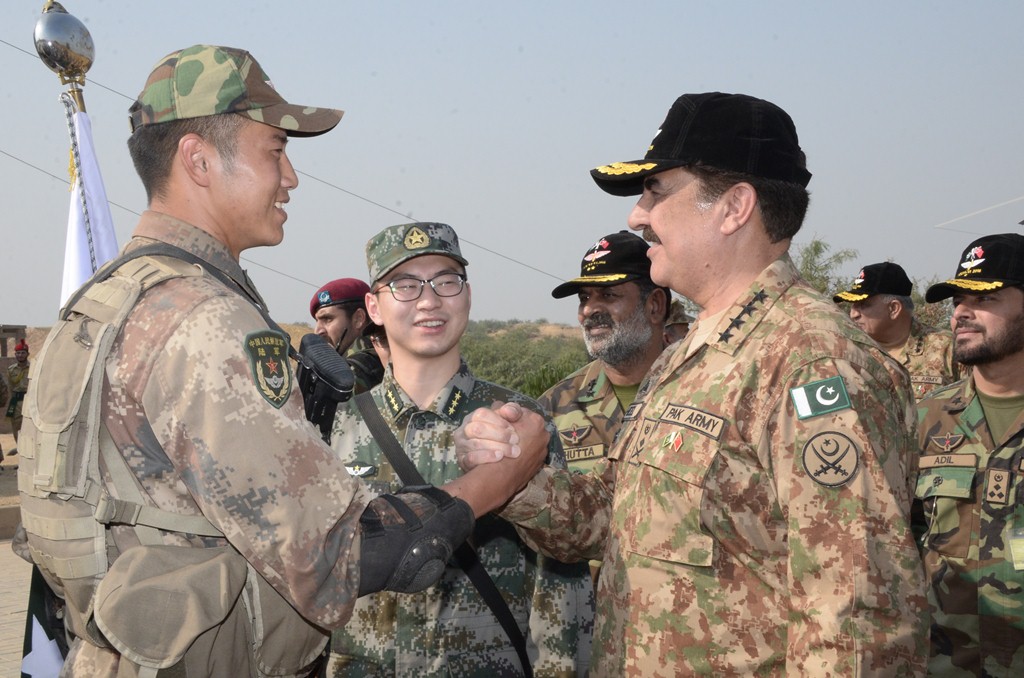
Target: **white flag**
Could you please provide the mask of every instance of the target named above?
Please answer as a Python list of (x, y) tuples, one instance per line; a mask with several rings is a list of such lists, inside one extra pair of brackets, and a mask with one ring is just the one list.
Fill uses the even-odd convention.
[[(73, 292), (92, 276), (99, 267), (116, 256), (118, 249), (111, 215), (92, 141), (91, 126), (88, 116), (83, 110), (75, 113), (73, 119), (76, 139), (78, 143), (81, 167), (76, 176), (71, 196), (61, 297), (61, 307)], [(82, 202), (82, 190), (84, 182), (85, 201), (89, 217), (87, 231)]]

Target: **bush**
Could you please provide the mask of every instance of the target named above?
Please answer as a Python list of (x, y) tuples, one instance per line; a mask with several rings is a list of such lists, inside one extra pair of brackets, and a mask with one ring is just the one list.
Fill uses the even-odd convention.
[(588, 358), (582, 338), (569, 332), (553, 333), (544, 331), (551, 325), (538, 322), (484, 320), (486, 321), (470, 321), (461, 343), (461, 353), (476, 377), (525, 393), (533, 398), (539, 396), (552, 385), (588, 362)]

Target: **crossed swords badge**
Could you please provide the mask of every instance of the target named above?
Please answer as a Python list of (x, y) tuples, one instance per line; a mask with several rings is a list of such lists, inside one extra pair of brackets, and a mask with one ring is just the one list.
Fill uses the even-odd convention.
[(823, 432), (812, 437), (804, 446), (802, 459), (805, 470), (814, 481), (824, 486), (835, 487), (843, 485), (855, 476), (859, 466), (859, 451), (855, 443), (846, 435), (836, 432)]

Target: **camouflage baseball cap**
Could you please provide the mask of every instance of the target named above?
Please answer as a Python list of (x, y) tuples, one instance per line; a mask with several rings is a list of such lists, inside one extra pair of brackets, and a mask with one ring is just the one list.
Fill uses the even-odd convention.
[(129, 110), (132, 131), (142, 126), (192, 118), (231, 113), (243, 114), (256, 121), (284, 130), (291, 136), (313, 136), (325, 133), (337, 125), (344, 112), (340, 110), (310, 107), (288, 103), (276, 92), (267, 75), (248, 51), (222, 46), (196, 45), (167, 55), (152, 70), (144, 88)]
[(671, 302), (668, 315), (665, 321), (665, 325), (684, 324), (689, 324), (693, 322), (694, 318), (686, 311), (682, 302), (678, 299), (673, 299)]
[(429, 254), (436, 254), (450, 257), (465, 266), (469, 264), (462, 255), (457, 235), (451, 226), (441, 223), (416, 222), (408, 224), (397, 225), (386, 228), (369, 240), (366, 246), (367, 265), (371, 282), (375, 283), (391, 270), (410, 259)]

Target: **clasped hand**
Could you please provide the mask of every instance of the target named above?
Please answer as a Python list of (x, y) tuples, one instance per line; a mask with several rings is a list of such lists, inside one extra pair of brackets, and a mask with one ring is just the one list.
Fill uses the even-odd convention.
[(473, 495), (488, 497), (488, 511), (500, 507), (523, 488), (542, 466), (546, 457), (549, 435), (542, 416), (515, 403), (496, 403), (490, 408), (479, 408), (466, 417), (454, 435), (458, 463), (466, 473), (462, 480), (472, 483)]

